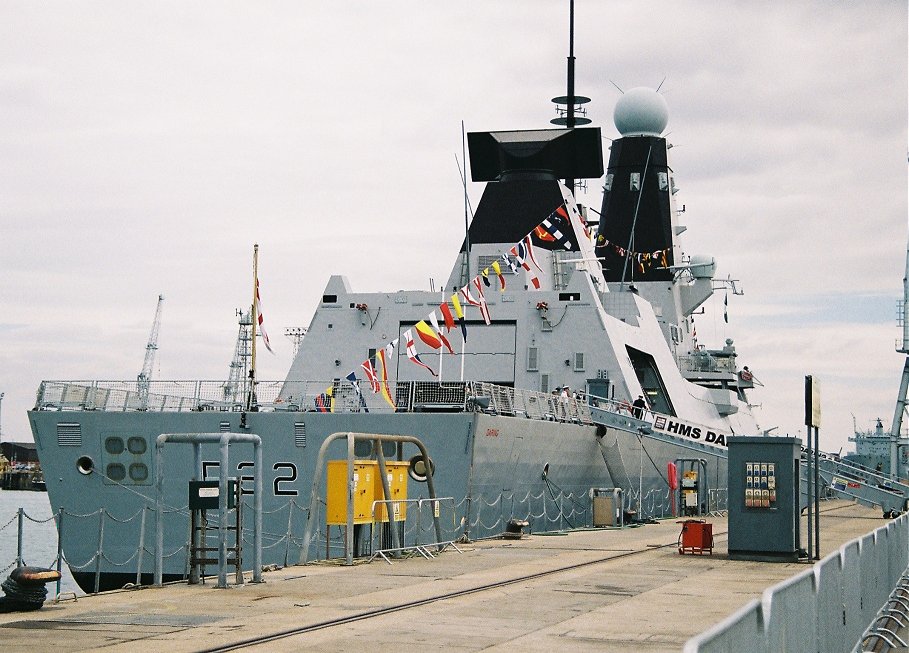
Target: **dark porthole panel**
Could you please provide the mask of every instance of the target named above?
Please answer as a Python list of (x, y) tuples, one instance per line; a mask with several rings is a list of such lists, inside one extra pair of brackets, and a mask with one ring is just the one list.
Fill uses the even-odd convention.
[(130, 437), (127, 442), (127, 448), (130, 453), (136, 455), (143, 455), (147, 450), (147, 443), (145, 439), (140, 437)]
[(113, 455), (118, 455), (124, 452), (124, 443), (121, 437), (109, 437), (105, 439), (104, 445), (106, 453)]
[(126, 468), (121, 463), (109, 463), (106, 468), (106, 476), (112, 481), (120, 482), (124, 480), (126, 476)]

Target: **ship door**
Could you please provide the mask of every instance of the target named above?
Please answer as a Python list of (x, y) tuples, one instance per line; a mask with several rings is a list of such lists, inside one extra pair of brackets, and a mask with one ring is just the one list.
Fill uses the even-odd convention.
[(625, 346), (640, 384), (646, 396), (650, 409), (656, 412), (672, 416), (676, 415), (653, 356), (649, 354), (631, 347)]

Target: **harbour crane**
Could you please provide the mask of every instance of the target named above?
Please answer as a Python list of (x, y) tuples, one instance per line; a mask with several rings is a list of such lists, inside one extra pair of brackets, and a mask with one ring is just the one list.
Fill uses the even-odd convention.
[(890, 473), (892, 478), (897, 478), (899, 469), (898, 461), (899, 457), (899, 447), (907, 446), (906, 440), (901, 437), (903, 418), (908, 405), (907, 396), (909, 392), (909, 244), (907, 244), (906, 271), (903, 281), (904, 297), (898, 304), (898, 324), (902, 329), (902, 337), (897, 343), (897, 352), (906, 355), (900, 386), (898, 393), (890, 435)]
[(155, 355), (158, 348), (157, 344), (160, 326), (162, 309), (164, 298), (163, 294), (159, 294), (155, 315), (153, 323), (146, 348), (146, 352), (142, 369), (137, 378), (137, 384), (139, 399), (139, 410), (147, 410), (148, 406), (149, 387), (154, 363)]
[(222, 386), (223, 400), (233, 403), (238, 403), (246, 396), (248, 389), (248, 370), (249, 366), (251, 333), (252, 322), (251, 311), (243, 311), (237, 308), (236, 313), (238, 319), (239, 327), (234, 354), (230, 367), (229, 380)]

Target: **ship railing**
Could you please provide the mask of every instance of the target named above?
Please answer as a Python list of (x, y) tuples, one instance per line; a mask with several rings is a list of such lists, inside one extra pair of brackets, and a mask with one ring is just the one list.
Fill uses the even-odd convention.
[[(42, 382), (39, 388), (35, 408), (39, 410), (95, 410), (111, 412), (122, 411), (174, 412), (211, 410), (228, 411), (243, 411), (247, 404), (247, 398), (235, 398), (224, 391), (230, 385), (221, 381), (148, 381), (148, 394), (140, 396), (139, 384), (135, 381), (100, 380), (88, 381), (59, 381), (51, 380)], [(258, 381), (256, 393), (256, 405), (261, 408), (271, 408), (275, 406), (283, 382), (273, 381)]]
[(529, 390), (518, 389), (482, 382), (472, 382), (470, 390), (474, 398), (488, 400), (488, 412), (501, 415), (524, 417), (537, 420), (564, 421), (588, 425), (592, 423), (589, 406), (584, 396), (563, 397), (559, 395)]
[[(253, 402), (257, 411), (328, 412), (456, 412), (474, 410), (503, 415), (588, 424), (592, 423), (587, 398), (582, 396), (564, 398), (554, 394), (525, 390), (483, 382), (454, 382), (400, 381), (388, 384), (391, 405), (382, 393), (375, 394), (367, 381), (361, 379), (353, 383), (344, 378), (321, 381), (258, 381)], [(247, 410), (247, 398), (231, 396), (229, 383), (218, 381), (150, 381), (147, 395), (140, 396), (137, 381), (62, 381), (50, 380), (41, 382), (35, 406), (36, 410), (74, 410), (170, 412), (216, 411), (237, 412)], [(621, 410), (621, 403), (603, 399), (598, 404)]]

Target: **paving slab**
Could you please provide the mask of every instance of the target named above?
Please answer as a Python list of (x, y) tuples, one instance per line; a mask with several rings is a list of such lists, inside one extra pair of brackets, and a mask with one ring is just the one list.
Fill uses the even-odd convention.
[[(386, 563), (380, 560), (348, 566), (332, 562), (290, 567), (264, 574), (265, 583), (217, 589), (212, 578), (207, 585), (174, 584), (163, 587), (111, 592), (46, 605), (39, 612), (0, 614), (0, 637), (5, 651), (53, 650), (61, 653), (101, 649), (112, 651), (204, 651), (309, 625), (310, 631), (245, 648), (263, 651), (323, 651), (392, 650), (399, 653), (437, 648), (454, 651), (680, 651), (686, 640), (710, 627), (762, 593), (764, 589), (804, 570), (810, 563), (775, 563), (728, 560), (725, 517), (707, 518), (713, 524), (715, 543), (714, 555), (680, 555), (676, 547), (681, 526), (672, 519), (635, 528), (578, 530), (558, 535), (533, 534), (520, 540), (491, 540), (460, 545), (461, 552), (450, 549), (430, 561), (418, 556)], [(885, 524), (879, 512), (842, 501), (829, 501), (821, 507), (821, 556)]]

